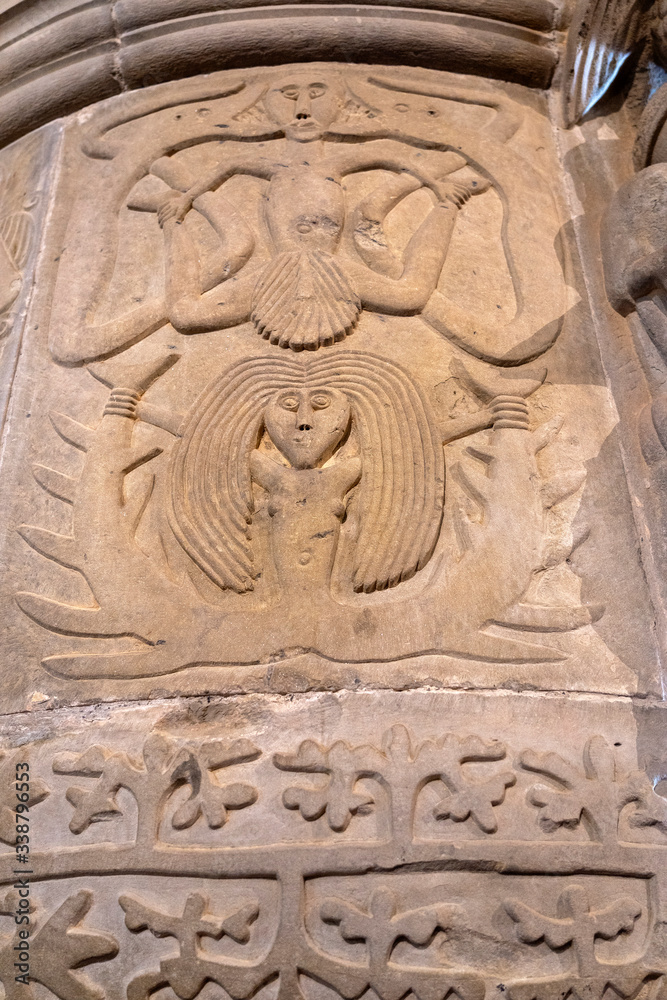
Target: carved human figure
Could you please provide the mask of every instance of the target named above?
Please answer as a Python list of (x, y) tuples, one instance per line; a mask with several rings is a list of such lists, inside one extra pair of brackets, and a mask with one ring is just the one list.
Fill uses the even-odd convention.
[(279, 579), (284, 583), (298, 581), (298, 589), (307, 592), (310, 600), (318, 600), (323, 590), (327, 593), (347, 495), (361, 477), (361, 460), (356, 456), (325, 466), (349, 429), (351, 417), (350, 401), (341, 390), (325, 388), (294, 388), (278, 393), (264, 410), (264, 426), (280, 453), (291, 463), (287, 468), (257, 449), (250, 454), (251, 477), (269, 496), (268, 514), (271, 519), (272, 555)]
[[(172, 353), (135, 367), (111, 360), (92, 369), (95, 376), (113, 387), (98, 429), (86, 427), (60, 413), (52, 416), (59, 434), (87, 454), (75, 497), (69, 478), (37, 465), (34, 475), (47, 491), (74, 503), (72, 536), (62, 536), (35, 526), (20, 527), (25, 542), (44, 555), (83, 574), (97, 603), (81, 608), (32, 593), (18, 593), (17, 603), (33, 620), (68, 636), (135, 636), (138, 646), (132, 653), (67, 654), (49, 659), (48, 669), (74, 676), (145, 676), (177, 670), (197, 659), (225, 666), (266, 662), (285, 649), (311, 650), (333, 660), (396, 659), (438, 650), (503, 661), (537, 662), (564, 658), (559, 650), (481, 631), (488, 622), (539, 631), (566, 631), (591, 622), (597, 608), (543, 607), (522, 602), (536, 569), (544, 564), (546, 498), (535, 456), (558, 432), (552, 421), (531, 431), (525, 399), (541, 385), (547, 371), (475, 376), (452, 362), (452, 370), (485, 405), (465, 417), (438, 421), (414, 376), (388, 358), (340, 349), (297, 355), (276, 351), (238, 361), (211, 382), (184, 417), (141, 397), (178, 358)], [(488, 471), (454, 465), (451, 471), (484, 516), (457, 532), (449, 519), (444, 533), (445, 443), (492, 426), (488, 442), (477, 441), (469, 456)], [(126, 485), (127, 477), (162, 450), (132, 431), (138, 418), (175, 435), (171, 459), (158, 473)], [(411, 610), (407, 617), (401, 593), (384, 600), (357, 596), (396, 587), (426, 567), (438, 546), (437, 556), (416, 586), (420, 599), (403, 592)]]
[[(354, 143), (332, 142), (328, 130), (338, 116), (346, 95), (338, 77), (292, 74), (270, 86), (263, 104), (284, 139), (261, 156), (257, 150), (223, 151), (213, 170), (200, 178), (185, 192), (172, 191), (162, 200), (157, 214), (165, 234), (167, 261), (167, 309), (170, 321), (183, 334), (229, 327), (252, 319), (259, 333), (273, 343), (296, 350), (328, 345), (342, 339), (353, 327), (362, 308), (400, 315), (419, 313), (435, 290), (444, 264), (459, 208), (474, 194), (488, 189), (488, 181), (470, 171), (466, 180), (438, 179), (419, 167), (406, 144), (387, 138)], [(207, 204), (204, 196), (238, 174), (257, 177), (269, 182), (264, 198), (264, 219), (273, 251), (268, 261), (246, 263), (254, 242), (238, 213), (225, 200)], [(193, 207), (205, 213), (225, 246), (234, 247), (234, 263), (239, 275), (229, 277), (202, 295), (197, 248), (186, 228), (179, 226)], [(400, 263), (383, 243), (381, 224), (389, 209), (422, 185), (433, 193), (437, 202), (410, 240)], [(391, 171), (398, 176), (363, 201), (350, 221), (342, 181), (349, 174), (377, 169)], [(466, 166), (463, 158), (455, 154), (445, 154), (446, 171)], [(355, 253), (342, 235), (351, 222), (358, 238)], [(158, 162), (152, 170), (166, 179), (173, 171), (173, 164)], [(376, 241), (362, 238), (376, 229)], [(243, 253), (235, 247), (247, 239)]]
[[(431, 556), (439, 534), (444, 498), (444, 442), (506, 420), (510, 426), (527, 426), (525, 400), (508, 395), (469, 416), (451, 421), (441, 430), (418, 385), (401, 369), (386, 360), (351, 351), (305, 361), (257, 358), (238, 363), (212, 385), (192, 411), (175, 452), (172, 466), (169, 518), (172, 531), (181, 546), (216, 585), (241, 592), (252, 590), (263, 567), (257, 565), (248, 537), (263, 499), (252, 487), (259, 486), (266, 500), (272, 554), (282, 595), (298, 590), (309, 603), (330, 599), (330, 582), (335, 560), (340, 558), (339, 575), (351, 578), (355, 591), (383, 590), (411, 577)], [(342, 519), (346, 520), (345, 552), (338, 552)], [(258, 447), (265, 434), (278, 453)]]
[[(60, 257), (48, 343), (54, 360), (70, 365), (104, 359), (125, 350), (169, 323), (182, 334), (224, 330), (250, 321), (268, 341), (297, 350), (333, 344), (352, 331), (362, 310), (398, 315), (419, 315), (429, 327), (476, 357), (505, 366), (523, 364), (544, 352), (557, 338), (569, 299), (557, 253), (559, 214), (549, 182), (509, 143), (522, 123), (521, 105), (494, 90), (407, 82), (399, 78), (369, 78), (361, 71), (342, 74), (316, 66), (251, 75), (211, 94), (217, 105), (191, 114), (191, 104), (165, 117), (165, 94), (145, 95), (139, 118), (125, 105), (87, 125), (84, 142), (85, 166), (99, 185), (99, 160), (110, 161), (108, 184), (99, 188), (98, 213), (93, 220), (82, 195), (75, 197), (65, 250)], [(501, 279), (513, 292), (505, 307), (445, 286), (441, 277), (456, 222), (468, 199), (492, 187), (491, 216), (500, 211)], [(429, 123), (395, 113), (395, 93), (404, 90), (444, 101), (442, 117)], [(384, 223), (403, 198), (422, 189), (413, 224), (406, 204), (400, 234)], [(490, 109), (483, 127), (468, 127), (451, 109), (451, 101)], [(139, 233), (146, 241), (145, 272), (135, 256), (129, 295), (127, 248), (133, 249)], [(137, 225), (136, 210), (157, 216), (164, 232), (164, 279), (156, 227)], [(362, 172), (360, 186), (345, 179)]]

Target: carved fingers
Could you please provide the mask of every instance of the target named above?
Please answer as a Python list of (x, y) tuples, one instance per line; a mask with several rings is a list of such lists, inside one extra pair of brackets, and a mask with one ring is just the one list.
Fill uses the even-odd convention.
[(457, 208), (461, 208), (469, 199), (472, 195), (472, 191), (469, 185), (463, 182), (454, 181), (450, 179), (438, 183), (437, 188), (438, 195), (441, 203), (446, 203), (454, 204)]
[(111, 414), (119, 416), (123, 416), (133, 420), (137, 419), (136, 409), (142, 394), (132, 389), (119, 387), (113, 389), (104, 410), (104, 416)]
[(159, 206), (157, 214), (159, 224), (163, 228), (168, 221), (173, 220), (178, 223), (182, 222), (185, 217), (192, 206), (192, 201), (188, 195), (179, 192), (171, 191), (165, 198)]
[(438, 182), (437, 187), (437, 192), (441, 202), (449, 202), (455, 204), (457, 208), (461, 208), (472, 196), (484, 193), (491, 185), (491, 181), (465, 167), (461, 173), (466, 175), (456, 179), (451, 176)]

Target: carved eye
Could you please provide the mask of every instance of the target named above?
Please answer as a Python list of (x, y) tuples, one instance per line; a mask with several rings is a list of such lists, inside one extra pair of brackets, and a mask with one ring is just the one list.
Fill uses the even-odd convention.
[(311, 84), (309, 88), (309, 95), (311, 99), (315, 99), (323, 96), (327, 88), (325, 84), (319, 83)]
[(311, 396), (311, 406), (315, 409), (323, 409), (329, 406), (331, 401), (329, 397), (323, 393), (319, 393)]
[(292, 411), (297, 411), (299, 406), (299, 401), (296, 396), (286, 396), (281, 399), (280, 402), (281, 407), (287, 410)]
[(281, 92), (285, 98), (289, 100), (296, 101), (299, 95), (299, 88), (295, 85), (287, 85), (282, 88)]

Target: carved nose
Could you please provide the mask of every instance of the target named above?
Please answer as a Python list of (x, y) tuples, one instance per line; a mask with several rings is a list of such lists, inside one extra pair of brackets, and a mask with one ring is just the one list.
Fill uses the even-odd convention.
[(300, 93), (296, 103), (295, 116), (296, 120), (306, 120), (312, 117), (311, 105), (310, 98), (307, 92), (305, 93)]
[(312, 424), (310, 421), (313, 411), (307, 400), (302, 400), (295, 415), (295, 421), (298, 431), (310, 431), (312, 428)]

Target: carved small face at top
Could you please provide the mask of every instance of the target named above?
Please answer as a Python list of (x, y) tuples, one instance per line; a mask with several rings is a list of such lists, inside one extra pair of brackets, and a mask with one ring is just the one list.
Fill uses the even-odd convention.
[(331, 457), (348, 430), (351, 415), (349, 402), (345, 394), (338, 390), (326, 388), (320, 389), (299, 389), (283, 390), (273, 398), (265, 410), (264, 419), (265, 426), (274, 444), (296, 469), (313, 469), (321, 466)]
[(265, 104), (268, 112), (275, 121), (284, 127), (286, 136), (297, 141), (306, 142), (319, 139), (324, 131), (334, 122), (340, 112), (343, 95), (342, 85), (334, 79), (302, 75), (294, 75), (277, 82), (268, 92), (265, 98)]

